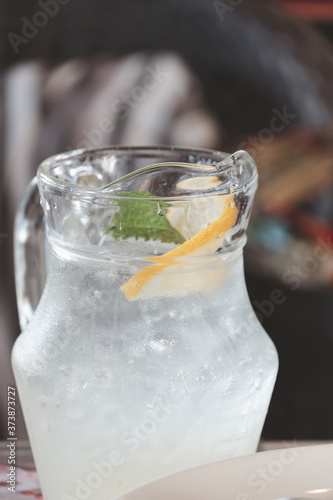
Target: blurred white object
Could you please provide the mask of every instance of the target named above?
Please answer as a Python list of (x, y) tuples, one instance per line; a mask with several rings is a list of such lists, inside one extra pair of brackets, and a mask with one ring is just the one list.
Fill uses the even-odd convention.
[(333, 476), (332, 472), (333, 456), (333, 444), (323, 445), (287, 448), (255, 454), (218, 462), (205, 466), (192, 469), (160, 479), (117, 499), (121, 500), (230, 500), (299, 500), (306, 499), (333, 500)]

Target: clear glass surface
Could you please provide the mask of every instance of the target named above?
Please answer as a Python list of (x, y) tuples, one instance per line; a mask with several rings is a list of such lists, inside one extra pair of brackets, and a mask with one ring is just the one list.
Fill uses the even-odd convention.
[[(102, 150), (70, 152), (47, 160), (39, 167), (38, 180), (50, 251), (46, 285), (36, 310), (14, 346), (13, 367), (44, 496), (48, 500), (71, 500), (75, 499), (110, 500), (138, 485), (170, 473), (221, 459), (254, 452), (258, 443), (276, 377), (277, 359), (275, 348), (257, 320), (249, 302), (244, 279), (242, 250), (257, 179), (254, 161), (243, 151), (230, 157), (220, 152), (166, 148), (111, 148)], [(127, 177), (131, 172), (160, 162), (169, 164)], [(30, 195), (24, 207), (37, 204)], [(29, 298), (26, 287), (21, 286), (20, 291)], [(16, 231), (23, 230), (19, 222)]]

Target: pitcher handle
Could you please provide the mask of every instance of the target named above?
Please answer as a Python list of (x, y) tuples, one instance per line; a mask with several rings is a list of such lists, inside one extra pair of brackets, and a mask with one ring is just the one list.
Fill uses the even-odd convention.
[(45, 235), (45, 228), (44, 213), (41, 205), (37, 182), (37, 176), (30, 183), (26, 189), (24, 196), (19, 206), (15, 220), (14, 233), (14, 257), (17, 304), (21, 329), (24, 330), (27, 325), (30, 321), (39, 302), (45, 284), (46, 276), (47, 241)]

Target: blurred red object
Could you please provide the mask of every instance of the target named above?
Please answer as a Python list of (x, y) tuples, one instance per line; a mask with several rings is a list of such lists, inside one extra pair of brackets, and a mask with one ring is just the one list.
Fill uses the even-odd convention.
[(285, 8), (290, 12), (302, 18), (310, 21), (321, 22), (329, 22), (333, 21), (333, 2), (330, 0), (281, 0)]

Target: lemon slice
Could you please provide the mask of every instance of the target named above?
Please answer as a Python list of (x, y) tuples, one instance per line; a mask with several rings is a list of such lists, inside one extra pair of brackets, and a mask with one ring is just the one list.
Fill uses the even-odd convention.
[(235, 223), (237, 216), (237, 209), (233, 196), (223, 202), (223, 211), (218, 218), (176, 248), (160, 256), (148, 258), (154, 264), (146, 267), (136, 274), (123, 285), (121, 289), (129, 301), (155, 296), (159, 296), (174, 293), (181, 294), (209, 289), (215, 284), (221, 281), (221, 274), (214, 269), (206, 270), (203, 272), (198, 272), (190, 269), (190, 264), (187, 265), (185, 280), (185, 264), (177, 261), (178, 257), (198, 255), (209, 255), (213, 253), (219, 248), (226, 233)]
[[(216, 195), (197, 197), (194, 203), (178, 201), (174, 201), (171, 208), (168, 209), (166, 216), (171, 226), (176, 230), (187, 240), (191, 238), (207, 226), (207, 221), (214, 221), (219, 218), (224, 211), (226, 202), (230, 200), (224, 196)], [(198, 191), (202, 190), (215, 189), (221, 184), (221, 180), (217, 176), (212, 175), (203, 177), (193, 177), (182, 180), (177, 184), (177, 188), (188, 191)]]

